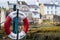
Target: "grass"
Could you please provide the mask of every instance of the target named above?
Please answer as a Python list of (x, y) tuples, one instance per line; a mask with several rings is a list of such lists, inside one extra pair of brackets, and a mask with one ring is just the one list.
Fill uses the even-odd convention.
[[(31, 25), (29, 26), (29, 30), (25, 39), (27, 40), (39, 40), (39, 39), (43, 40), (46, 36), (50, 37), (54, 37), (52, 38), (56, 37), (60, 37), (59, 34), (60, 36), (60, 26), (52, 26), (48, 25), (50, 26), (45, 25), (41, 24), (43, 25)], [(8, 38), (2, 39), (7, 36), (4, 31), (4, 30), (3, 28), (0, 32), (3, 34), (0, 35), (0, 39), (3, 40), (12, 40)], [(22, 31), (20, 29), (22, 29), (20, 26), (19, 29), (19, 31)], [(11, 31), (13, 29), (11, 25)], [(29, 37), (29, 35), (30, 35), (30, 36)], [(35, 39), (35, 37), (36, 37), (36, 38)], [(27, 39), (27, 38), (28, 38), (29, 39)]]
[(45, 25), (41, 24), (42, 25), (30, 25), (29, 32), (27, 33), (32, 32), (32, 33), (35, 32), (60, 32), (60, 26), (49, 25)]

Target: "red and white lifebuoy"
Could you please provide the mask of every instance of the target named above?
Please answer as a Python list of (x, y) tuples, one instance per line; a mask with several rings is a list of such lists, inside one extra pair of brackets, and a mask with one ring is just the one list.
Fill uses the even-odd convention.
[[(4, 27), (5, 31), (9, 38), (13, 39), (17, 39), (17, 34), (16, 34), (12, 32), (11, 33), (10, 26), (10, 22), (14, 19), (12, 18), (16, 17), (17, 12), (15, 11), (13, 12), (8, 15), (4, 24)], [(19, 39), (23, 38), (26, 34), (28, 30), (29, 24), (28, 26), (28, 21), (26, 16), (23, 12), (19, 11), (19, 15), (18, 16), (23, 20), (24, 24), (23, 30), (19, 33), (18, 39)]]

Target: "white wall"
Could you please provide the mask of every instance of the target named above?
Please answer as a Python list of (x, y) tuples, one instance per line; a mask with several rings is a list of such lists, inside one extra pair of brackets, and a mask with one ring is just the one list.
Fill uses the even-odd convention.
[(35, 11), (40, 12), (39, 8), (38, 7), (36, 11), (35, 8), (30, 8), (29, 7), (30, 11)]
[(2, 22), (6, 21), (5, 20), (5, 14), (4, 9), (1, 9), (1, 21), (2, 25), (1, 23), (1, 26), (4, 26), (4, 22), (3, 24)]
[(59, 15), (60, 17), (60, 7), (58, 7), (57, 10), (57, 15)]
[[(48, 10), (47, 8), (48, 6), (44, 6), (44, 14), (48, 14), (47, 11), (49, 11), (49, 14), (53, 14), (51, 12), (52, 10), (54, 15), (56, 10), (58, 12), (55, 14), (59, 15), (60, 10), (59, 12), (60, 8), (58, 6), (55, 10), (55, 6), (51, 6), (50, 5)], [(50, 8), (53, 7), (52, 9)]]

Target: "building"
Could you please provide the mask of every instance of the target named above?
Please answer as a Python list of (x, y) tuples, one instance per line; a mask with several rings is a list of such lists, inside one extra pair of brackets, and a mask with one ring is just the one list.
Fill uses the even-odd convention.
[[(51, 2), (50, 3), (39, 3), (39, 1), (37, 1), (35, 5), (29, 5), (25, 1), (18, 1), (18, 6), (16, 8), (19, 8), (20, 11), (24, 12), (27, 15), (29, 22), (31, 22), (35, 20), (35, 21), (38, 21), (40, 24), (43, 20), (48, 18), (48, 19), (51, 19), (52, 20), (51, 16), (52, 17), (52, 15), (58, 15), (60, 12), (59, 10), (60, 10), (60, 6), (58, 5), (58, 2), (55, 2), (55, 3)], [(6, 3), (7, 4), (6, 11), (8, 12), (6, 14), (8, 15), (8, 13), (9, 13), (13, 11), (13, 5), (15, 5), (16, 3), (9, 3), (9, 2)], [(36, 16), (38, 16), (37, 18)], [(8, 3), (8, 4), (7, 3)], [(36, 14), (36, 15), (35, 15)], [(39, 16), (38, 15), (39, 15)], [(38, 19), (38, 20), (37, 20)]]
[(41, 15), (42, 14), (46, 15), (47, 14), (52, 14), (56, 15), (59, 14), (59, 10), (60, 6), (58, 4), (54, 4), (48, 3), (50, 4), (45, 3), (43, 4), (44, 3), (39, 4), (40, 6)]
[(51, 14), (47, 14), (46, 16), (45, 14), (44, 20), (48, 20), (52, 22), (60, 22), (60, 16)]
[(40, 9), (40, 13), (41, 19), (38, 21), (42, 22), (40, 21), (48, 19), (52, 21), (54, 20), (52, 19), (56, 19), (58, 18), (53, 16), (58, 15), (59, 17), (60, 13), (60, 10), (59, 12), (60, 8), (60, 7), (57, 1), (56, 2), (44, 3), (39, 3), (39, 1), (37, 0), (36, 5), (37, 3), (37, 7), (38, 5)]
[[(25, 1), (19, 1), (18, 4), (15, 3), (9, 3), (9, 2), (7, 2), (8, 3), (7, 7), (5, 9), (6, 9), (6, 14), (5, 13), (3, 13), (5, 15), (5, 18), (11, 12), (13, 11), (13, 5), (19, 5), (16, 8), (19, 8), (20, 11), (24, 12), (28, 18), (28, 20), (29, 22), (33, 22), (34, 21), (34, 19), (38, 19), (38, 20), (35, 20), (35, 21), (38, 21), (40, 16), (39, 16), (39, 7), (37, 5), (29, 5)], [(36, 16), (38, 16), (38, 17), (35, 18), (33, 17), (32, 14), (35, 14), (35, 13), (38, 14), (38, 15), (36, 15)], [(3, 16), (2, 14), (1, 16)], [(34, 15), (35, 16), (35, 15)], [(1, 21), (2, 21), (2, 20)]]
[[(58, 15), (60, 12), (59, 13), (60, 8), (59, 10), (60, 6), (59, 7), (58, 2), (52, 3), (54, 2), (46, 3), (39, 3), (39, 1), (36, 2), (36, 5), (28, 5), (26, 2), (23, 1), (19, 2), (20, 5), (20, 8), (19, 6), (20, 11), (24, 12), (28, 17), (31, 22), (32, 19), (36, 21), (36, 18), (33, 18), (32, 14), (35, 13), (39, 14), (41, 18), (42, 19), (38, 18), (37, 18), (40, 22), (44, 19), (48, 19), (47, 18), (51, 20), (54, 20), (50, 17), (52, 17), (52, 15)], [(48, 17), (48, 15), (49, 15), (49, 16)], [(46, 16), (46, 17), (45, 18), (45, 16)]]

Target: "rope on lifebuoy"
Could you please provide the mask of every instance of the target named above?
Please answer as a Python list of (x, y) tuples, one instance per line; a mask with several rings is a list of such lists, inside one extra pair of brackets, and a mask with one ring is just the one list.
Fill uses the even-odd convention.
[[(12, 21), (15, 16), (16, 18), (16, 14), (17, 14), (15, 10), (14, 12), (12, 12), (8, 15), (4, 24), (4, 27), (5, 31), (9, 38), (13, 39), (17, 39), (17, 34), (16, 34), (12, 32), (11, 33), (10, 26), (10, 22)], [(19, 11), (19, 15), (18, 16), (23, 20), (24, 24), (23, 30), (19, 33), (18, 39), (22, 39), (26, 34), (28, 30), (29, 25), (28, 24), (28, 20), (26, 16), (23, 12)]]

